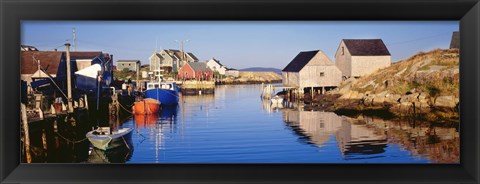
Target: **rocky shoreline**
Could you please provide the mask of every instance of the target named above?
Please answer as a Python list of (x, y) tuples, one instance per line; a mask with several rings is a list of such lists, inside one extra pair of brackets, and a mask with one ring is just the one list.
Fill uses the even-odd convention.
[(459, 122), (459, 53), (458, 49), (449, 49), (445, 50), (437, 49), (426, 53), (421, 52), (407, 59), (394, 63), (389, 67), (377, 71), (371, 74), (358, 78), (350, 78), (342, 82), (336, 90), (330, 91), (323, 95), (316, 95), (312, 101), (311, 95), (307, 94), (303, 98), (315, 108), (322, 108), (325, 110), (348, 114), (363, 113), (370, 113), (374, 115), (381, 115), (399, 118), (408, 118), (418, 120), (441, 122)]
[(343, 115), (354, 115), (361, 114), (379, 116), (387, 118), (393, 118), (406, 119), (414, 117), (418, 120), (442, 122), (459, 122), (459, 101), (458, 97), (450, 96), (445, 96), (431, 97), (423, 93), (414, 93), (406, 95), (390, 94), (386, 93), (378, 94), (364, 94), (353, 91), (343, 95), (336, 93), (332, 93), (321, 95), (315, 95), (312, 101), (310, 94), (305, 94), (304, 101), (306, 103), (305, 110), (320, 110), (334, 112)]

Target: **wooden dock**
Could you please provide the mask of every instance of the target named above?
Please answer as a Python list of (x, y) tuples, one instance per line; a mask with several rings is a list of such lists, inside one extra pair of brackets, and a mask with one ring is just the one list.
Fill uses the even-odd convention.
[(213, 94), (215, 90), (215, 81), (201, 81), (193, 80), (189, 80), (187, 81), (183, 81), (182, 85), (181, 86), (182, 90), (182, 94), (187, 95), (194, 95), (209, 94)]

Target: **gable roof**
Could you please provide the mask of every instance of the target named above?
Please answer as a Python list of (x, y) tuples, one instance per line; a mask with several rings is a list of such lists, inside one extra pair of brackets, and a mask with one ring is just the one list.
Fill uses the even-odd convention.
[(189, 62), (191, 63), (186, 63), (195, 71), (212, 71), (207, 67), (206, 63), (202, 62)]
[(196, 61), (198, 61), (198, 58), (194, 55), (192, 54), (194, 53), (187, 52), (188, 57), (189, 56)]
[(58, 67), (61, 61), (62, 56), (64, 52), (48, 51), (23, 51), (22, 50), (20, 60), (21, 58), (21, 74), (34, 74), (38, 69), (37, 61), (39, 60), (42, 67), (42, 68), (46, 69), (47, 73), (50, 74), (57, 74)]
[(348, 50), (352, 56), (384, 56), (391, 55), (389, 52), (382, 39), (343, 39), (342, 41), (344, 42)]
[(458, 32), (453, 32), (450, 45), (450, 49), (455, 48), (460, 48), (460, 33)]
[(164, 57), (160, 55), (162, 54), (158, 53), (155, 53), (155, 56), (161, 59), (164, 59)]
[(221, 61), (219, 61), (214, 58), (211, 59), (206, 62), (214, 61), (212, 62), (214, 62), (220, 66), (224, 66), (219, 62)]
[[(178, 59), (182, 59), (182, 54), (183, 52), (179, 50), (171, 49), (166, 50), (169, 51), (166, 53), (170, 53), (169, 54), (174, 56), (178, 58)], [(198, 58), (190, 52), (185, 52), (185, 56), (188, 57), (192, 58), (193, 60), (198, 61)]]
[(313, 51), (306, 51), (300, 52), (285, 68), (281, 71), (288, 72), (298, 72), (315, 56), (319, 51), (320, 50), (317, 50)]

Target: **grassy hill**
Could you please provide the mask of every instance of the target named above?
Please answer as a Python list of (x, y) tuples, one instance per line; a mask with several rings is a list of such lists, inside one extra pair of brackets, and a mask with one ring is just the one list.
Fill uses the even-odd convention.
[(426, 53), (421, 52), (405, 60), (394, 63), (389, 67), (378, 71), (370, 75), (361, 78), (351, 83), (351, 90), (355, 90), (364, 93), (369, 92), (374, 94), (384, 92), (399, 94), (405, 94), (414, 92), (427, 93), (431, 96), (451, 95), (458, 97), (459, 93), (459, 52), (457, 49), (443, 50), (438, 49)]
[(358, 112), (379, 111), (388, 111), (396, 115), (405, 117), (414, 116), (418, 118), (433, 121), (451, 121), (458, 122), (459, 102), (459, 87), (460, 83), (459, 74), (459, 53), (458, 49), (449, 49), (447, 50), (437, 49), (425, 53), (421, 52), (407, 59), (393, 63), (391, 66), (377, 71), (369, 75), (356, 79), (352, 78), (342, 82), (338, 90), (330, 93), (337, 95), (338, 99), (334, 99), (334, 105), (332, 108), (336, 111), (354, 111)]

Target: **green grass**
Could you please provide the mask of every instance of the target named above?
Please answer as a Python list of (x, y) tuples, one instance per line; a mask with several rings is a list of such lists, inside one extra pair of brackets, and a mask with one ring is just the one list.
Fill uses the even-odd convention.
[(430, 66), (424, 65), (426, 66), (423, 66), (417, 70), (421, 71), (424, 70), (429, 70), (430, 68)]

